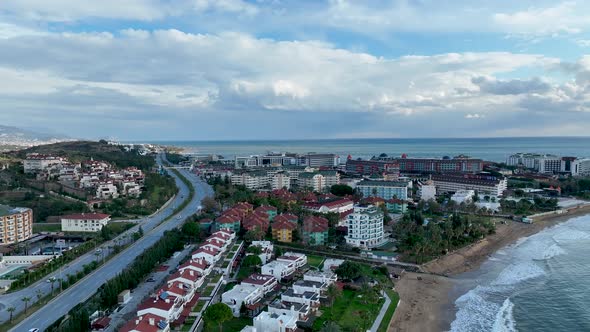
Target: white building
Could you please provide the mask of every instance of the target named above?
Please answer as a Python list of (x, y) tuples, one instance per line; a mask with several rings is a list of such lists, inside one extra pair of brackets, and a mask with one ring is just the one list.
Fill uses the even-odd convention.
[(247, 305), (251, 305), (256, 303), (260, 301), (264, 296), (264, 292), (262, 287), (256, 285), (248, 284), (239, 284), (230, 290), (223, 293), (221, 299), (222, 297), (222, 302), (229, 306), (232, 310), (235, 317), (239, 317), (242, 304)]
[(270, 275), (258, 274), (256, 273), (241, 281), (241, 285), (250, 285), (262, 288), (263, 292), (265, 295), (273, 291), (277, 288), (278, 284), (277, 280), (274, 276)]
[(347, 216), (348, 235), (345, 237), (346, 243), (352, 246), (362, 248), (373, 248), (381, 245), (385, 242), (383, 226), (383, 214), (378, 209), (373, 206), (366, 207), (355, 207), (354, 212)]
[(106, 214), (96, 213), (83, 213), (79, 214), (74, 214), (61, 216), (61, 227), (62, 231), (67, 232), (96, 232), (100, 231), (103, 227), (107, 225), (110, 220), (110, 215)]
[(119, 197), (118, 189), (117, 188), (112, 182), (108, 181), (109, 182), (103, 182), (98, 184), (96, 191), (96, 197), (100, 199), (114, 199)]
[(322, 192), (326, 188), (326, 184), (325, 179), (323, 175), (317, 172), (312, 172), (310, 173), (306, 172), (304, 173), (300, 173), (298, 179), (298, 183), (300, 188), (308, 188), (316, 192)]
[(295, 282), (292, 286), (293, 290), (294, 290), (299, 293), (309, 292), (313, 292), (319, 294), (317, 295), (321, 295), (321, 293), (327, 289), (328, 285), (327, 283), (323, 282), (307, 280), (304, 280), (300, 279)]
[(253, 190), (269, 188), (270, 184), (270, 178), (267, 171), (263, 170), (261, 171), (243, 172), (241, 173), (233, 174), (230, 179), (232, 184), (237, 185), (243, 185), (249, 189)]
[(296, 268), (302, 268), (306, 263), (307, 265), (307, 257), (306, 255), (302, 253), (290, 252), (285, 252), (284, 255), (277, 258), (277, 261), (282, 261), (288, 263), (292, 263), (294, 264)]
[(281, 189), (283, 188), (290, 189), (290, 177), (288, 173), (284, 172), (278, 172), (271, 177), (271, 189), (274, 190)]
[(171, 322), (177, 319), (184, 308), (182, 300), (179, 298), (172, 296), (165, 292), (164, 292), (155, 297), (149, 298), (143, 301), (138, 307), (137, 312), (137, 316), (141, 316), (150, 314), (161, 317), (167, 322)]
[(325, 263), (324, 265), (324, 271), (321, 271), (311, 270), (307, 272), (303, 275), (303, 280), (306, 281), (312, 281), (317, 282), (324, 283), (328, 286), (336, 282), (337, 280), (337, 275), (329, 269), (325, 270)]
[(261, 273), (267, 275), (272, 275), (278, 280), (286, 279), (293, 275), (293, 274), (297, 269), (294, 263), (290, 263), (288, 262), (275, 260), (270, 262), (266, 264), (261, 267)]
[(306, 291), (307, 292), (299, 292), (292, 288), (290, 288), (281, 294), (281, 301), (298, 303), (303, 304), (309, 306), (312, 312), (316, 312), (320, 305), (320, 297), (319, 293)]
[(250, 244), (253, 246), (259, 247), (261, 250), (261, 254), (257, 256), (261, 257), (262, 264), (265, 264), (271, 260), (274, 252), (274, 246), (272, 242), (270, 241), (254, 241)]
[(54, 156), (46, 155), (35, 153), (31, 154), (28, 154), (23, 162), (24, 170), (25, 173), (35, 173), (43, 171), (53, 166), (60, 165), (65, 162), (64, 158)]
[(286, 314), (280, 314), (267, 312), (263, 312), (253, 319), (254, 330), (250, 331), (259, 332), (295, 332), (297, 329), (297, 316)]
[(426, 182), (418, 182), (418, 189), (417, 194), (421, 201), (422, 200), (427, 201), (432, 199), (434, 200), (436, 196), (436, 188), (433, 182), (432, 181), (428, 181)]
[(309, 318), (311, 314), (310, 307), (305, 304), (298, 303), (292, 302), (281, 301), (280, 299), (277, 299), (268, 305), (268, 312), (277, 314), (282, 315), (284, 314), (293, 316), (298, 317), (298, 321), (302, 322), (306, 322)]
[(436, 188), (437, 194), (453, 193), (458, 191), (467, 190), (475, 190), (480, 196), (501, 197), (507, 189), (507, 178), (498, 178), (493, 176), (479, 175), (460, 175), (439, 174), (430, 176)]
[(450, 199), (458, 204), (464, 203), (467, 204), (472, 202), (475, 195), (475, 191), (473, 190), (462, 190), (455, 192)]
[(577, 162), (576, 174), (573, 175), (580, 176), (590, 176), (590, 159), (578, 159)]
[(345, 262), (343, 261), (345, 260), (341, 259), (325, 258), (323, 266), (322, 271), (330, 271), (334, 270), (339, 266)]
[(192, 259), (203, 259), (212, 265), (216, 263), (221, 257), (221, 251), (217, 250), (213, 250), (208, 248), (204, 248), (202, 247), (193, 252), (192, 255)]
[(206, 260), (202, 259), (190, 259), (190, 260), (179, 266), (178, 271), (182, 273), (186, 270), (192, 270), (204, 276), (208, 275), (211, 271), (212, 269), (212, 265), (207, 262)]

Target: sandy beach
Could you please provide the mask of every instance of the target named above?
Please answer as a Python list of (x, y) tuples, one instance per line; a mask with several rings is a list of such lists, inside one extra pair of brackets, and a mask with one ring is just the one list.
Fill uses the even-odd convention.
[(396, 289), (400, 295), (400, 303), (391, 321), (388, 331), (447, 331), (455, 316), (454, 303), (456, 299), (450, 295), (453, 288), (453, 276), (477, 268), (496, 251), (517, 241), (518, 239), (532, 235), (546, 228), (575, 217), (590, 214), (590, 204), (582, 207), (571, 209), (567, 213), (549, 215), (535, 218), (534, 224), (527, 224), (518, 222), (498, 223), (496, 229), (496, 233), (478, 242), (455, 251), (423, 265), (423, 270), (426, 274), (405, 273), (400, 280), (396, 282)]

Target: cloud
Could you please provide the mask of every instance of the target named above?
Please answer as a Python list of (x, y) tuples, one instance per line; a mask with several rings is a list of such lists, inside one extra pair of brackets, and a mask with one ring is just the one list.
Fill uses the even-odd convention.
[(499, 95), (516, 95), (528, 93), (545, 93), (551, 89), (551, 85), (538, 78), (534, 78), (527, 80), (513, 79), (515, 80), (497, 80), (497, 79), (480, 76), (472, 78), (472, 83), (478, 86), (481, 92)]
[(485, 118), (485, 115), (476, 113), (474, 114), (466, 114), (465, 117), (467, 119), (478, 119)]

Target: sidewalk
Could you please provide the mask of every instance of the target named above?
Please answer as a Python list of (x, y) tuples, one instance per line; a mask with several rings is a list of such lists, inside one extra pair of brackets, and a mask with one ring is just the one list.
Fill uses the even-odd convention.
[(389, 307), (391, 303), (391, 299), (388, 297), (387, 293), (383, 291), (382, 294), (385, 298), (385, 301), (375, 321), (370, 330), (372, 332), (376, 332), (378, 329), (383, 319), (385, 314)]

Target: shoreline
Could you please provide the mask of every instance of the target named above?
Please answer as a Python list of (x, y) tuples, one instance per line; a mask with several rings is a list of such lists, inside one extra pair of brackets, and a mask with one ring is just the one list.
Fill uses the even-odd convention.
[(400, 280), (394, 284), (400, 296), (400, 302), (389, 325), (388, 331), (427, 331), (425, 332), (448, 331), (452, 322), (455, 318), (456, 311), (454, 302), (461, 294), (453, 294), (457, 281), (453, 277), (462, 273), (475, 270), (497, 251), (516, 242), (520, 239), (525, 238), (566, 221), (577, 217), (590, 214), (590, 204), (569, 208), (566, 213), (546, 215), (535, 217), (532, 224), (510, 221), (505, 224), (497, 224), (496, 233), (488, 236), (482, 240), (462, 248), (422, 265), (424, 274), (414, 273), (404, 273)]

